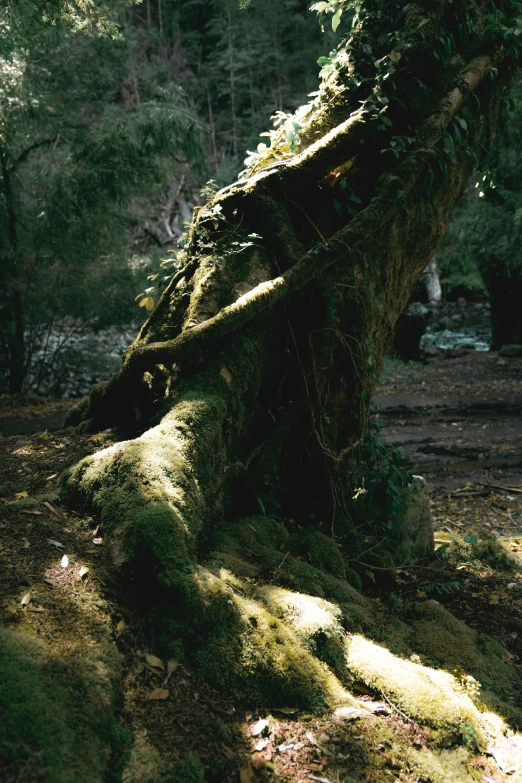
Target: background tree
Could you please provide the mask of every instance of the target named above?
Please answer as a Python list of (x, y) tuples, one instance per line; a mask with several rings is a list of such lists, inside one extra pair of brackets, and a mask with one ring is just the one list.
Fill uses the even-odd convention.
[(522, 344), (522, 324), (520, 310), (522, 259), (522, 238), (520, 220), (522, 214), (521, 165), (520, 154), (522, 109), (521, 98), (522, 87), (518, 78), (511, 92), (506, 122), (501, 125), (486, 169), (472, 182), (455, 216), (443, 245), (447, 271), (459, 282), (474, 278), (483, 281), (491, 302), (492, 328), (492, 349), (497, 350), (504, 344)]
[[(170, 180), (177, 161), (195, 160), (202, 152), (202, 128), (187, 111), (187, 101), (177, 84), (157, 72), (144, 88), (123, 100), (123, 92), (133, 73), (132, 41), (114, 41), (99, 36), (65, 38), (37, 18), (7, 20), (4, 16), (0, 33), (2, 81), (0, 99), (1, 168), (0, 195), (0, 220), (2, 224), (0, 244), (0, 353), (12, 393), (22, 392), (28, 378), (33, 348), (43, 343), (53, 325), (69, 314), (80, 320), (99, 319), (128, 320), (132, 309), (132, 285), (138, 285), (120, 248), (128, 226), (125, 219), (132, 194), (158, 194)], [(115, 294), (115, 290), (130, 290), (126, 307)]]
[[(337, 700), (350, 677), (358, 677), (368, 658), (343, 635), (342, 621), (349, 625), (358, 601), (346, 581), (346, 561), (361, 560), (366, 538), (373, 538), (372, 562), (387, 566), (406, 543), (389, 507), (386, 528), (371, 516), (360, 523), (356, 503), (365, 494), (356, 469), (368, 438), (368, 403), (396, 320), (426, 264), (431, 259), (473, 169), (491, 146), (519, 55), (520, 5), (422, 0), (402, 6), (387, 0), (359, 0), (349, 4), (316, 4), (343, 36), (337, 49), (321, 60), (321, 84), (312, 101), (292, 115), (280, 115), (266, 145), (250, 156), (245, 174), (197, 210), (181, 252), (173, 262), (172, 278), (116, 377), (95, 388), (70, 419), (94, 429), (118, 425), (131, 437), (83, 460), (63, 481), (63, 497), (98, 514), (116, 559), (138, 583), (158, 645), (173, 653), (181, 644), (207, 677), (257, 701), (280, 701), (316, 707)], [(297, 590), (309, 611), (303, 623), (285, 624), (285, 589)], [(320, 605), (327, 614), (315, 637), (306, 624)], [(375, 466), (384, 478), (391, 465), (384, 453)], [(301, 551), (312, 552), (315, 568), (299, 560)], [(429, 548), (429, 537), (416, 551)]]

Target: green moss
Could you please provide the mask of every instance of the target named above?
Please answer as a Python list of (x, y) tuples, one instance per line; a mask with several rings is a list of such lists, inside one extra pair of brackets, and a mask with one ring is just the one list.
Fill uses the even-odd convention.
[(344, 580), (346, 577), (346, 568), (343, 557), (336, 542), (332, 539), (319, 531), (311, 531), (302, 536), (300, 540), (298, 536), (293, 536), (293, 543), (295, 543), (295, 551), (299, 554), (305, 556), (310, 564), (316, 568)]
[(205, 783), (205, 779), (204, 768), (199, 757), (195, 754), (189, 751), (178, 765), (174, 777), (174, 783)]
[(163, 765), (159, 754), (157, 750), (150, 742), (147, 738), (145, 733), (141, 733), (136, 736), (133, 746), (131, 749), (122, 774), (122, 783), (164, 783), (165, 779)]
[(479, 711), (468, 695), (462, 691), (457, 681), (448, 673), (399, 658), (386, 649), (367, 640), (360, 636), (355, 636), (346, 642), (347, 665), (353, 673), (370, 687), (384, 694), (400, 709), (423, 725), (461, 736), (466, 725), (470, 725), (483, 734), (483, 725)]
[(514, 668), (506, 660), (506, 651), (498, 641), (484, 634), (479, 634), (454, 616), (435, 601), (428, 601), (416, 606), (410, 644), (416, 651), (425, 655), (432, 665), (439, 666), (453, 673), (460, 683), (463, 690), (480, 692), (480, 700), (485, 702), (516, 725), (521, 723), (522, 715), (505, 701), (506, 696), (521, 686), (520, 677)]
[(464, 748), (458, 748), (454, 750), (444, 750), (436, 752), (428, 750), (416, 750), (409, 747), (406, 752), (411, 771), (424, 783), (473, 783), (476, 779), (469, 771), (467, 764), (469, 760), (469, 752)]
[(53, 657), (44, 642), (29, 635), (0, 629), (0, 767), (9, 778), (16, 779), (23, 768), (25, 780), (38, 780), (44, 783), (75, 783), (84, 779), (96, 783), (105, 780), (105, 771), (112, 746), (120, 741), (121, 733), (113, 714), (119, 664), (115, 651), (108, 647), (89, 657), (77, 655), (67, 661)]

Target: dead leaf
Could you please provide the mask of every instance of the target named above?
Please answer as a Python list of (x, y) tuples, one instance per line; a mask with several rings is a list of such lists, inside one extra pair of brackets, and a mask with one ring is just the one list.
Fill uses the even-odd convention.
[(147, 700), (164, 700), (168, 698), (169, 694), (169, 690), (162, 688), (154, 688), (147, 696)]
[(92, 543), (95, 545), (100, 546), (103, 544), (103, 540), (100, 536), (100, 538), (93, 538)]
[(124, 620), (120, 620), (117, 624), (115, 629), (116, 635), (117, 638), (121, 636), (121, 635), (125, 629), (126, 626)]
[(46, 501), (44, 501), (43, 504), (53, 515), (57, 517), (61, 517), (62, 515), (61, 514), (53, 505)]
[(261, 751), (256, 751), (252, 754), (251, 759), (251, 764), (253, 768), (257, 771), (263, 769), (272, 758), (272, 754), (270, 750)]
[(255, 737), (261, 735), (269, 725), (269, 721), (266, 719), (259, 719), (254, 725), (250, 727), (250, 736)]
[(17, 500), (28, 497), (28, 492), (24, 490), (15, 494), (15, 499)]
[(498, 593), (492, 593), (489, 602), (490, 605), (498, 605), (500, 600), (500, 597)]
[(56, 540), (51, 539), (47, 539), (48, 543), (58, 548), (64, 548), (64, 545), (60, 542)]
[(60, 564), (62, 568), (67, 568), (69, 564), (69, 560), (67, 555), (65, 554), (64, 554), (61, 560), (61, 562)]
[(59, 474), (55, 473), (46, 478), (46, 481), (49, 481), (57, 477), (58, 475)]
[(175, 659), (170, 659), (167, 664), (167, 670), (168, 674), (170, 674), (174, 672), (179, 666), (179, 662)]
[(246, 761), (241, 764), (240, 769), (240, 783), (252, 783), (254, 776), (254, 771), (250, 761)]
[(164, 665), (163, 661), (156, 656), (150, 654), (146, 654), (145, 657), (147, 663), (151, 668), (155, 669), (164, 670)]
[(422, 590), (418, 590), (416, 594), (418, 598), (425, 598), (427, 597), (427, 593), (426, 592)]
[(32, 593), (29, 592), (25, 593), (20, 602), (22, 606), (28, 606), (31, 600), (31, 594)]
[(78, 574), (81, 579), (82, 579), (88, 574), (90, 570), (88, 567), (84, 566), (82, 566), (79, 570)]
[(29, 548), (31, 545), (29, 541), (26, 537), (22, 537), (23, 547), (25, 548)]
[(274, 712), (281, 713), (285, 715), (292, 715), (298, 713), (299, 709), (300, 708), (294, 707), (283, 707), (279, 708), (274, 708)]
[(33, 606), (35, 607), (29, 606), (31, 607), (28, 607), (27, 611), (35, 613), (41, 613), (46, 611), (45, 608), (38, 606)]
[(258, 741), (254, 747), (255, 752), (256, 751), (260, 751), (264, 750), (269, 743), (271, 741), (270, 740), (266, 738)]
[(375, 575), (372, 571), (368, 570), (365, 570), (365, 574), (375, 583)]
[(43, 513), (43, 512), (36, 510), (25, 510), (21, 513), (35, 515), (42, 515)]
[(308, 731), (305, 734), (306, 738), (314, 745), (318, 747), (319, 747), (319, 744), (312, 732)]

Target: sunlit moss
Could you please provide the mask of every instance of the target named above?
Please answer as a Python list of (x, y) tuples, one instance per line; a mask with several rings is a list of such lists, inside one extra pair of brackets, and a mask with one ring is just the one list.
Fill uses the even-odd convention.
[(375, 644), (360, 636), (355, 636), (347, 641), (346, 650), (348, 667), (369, 686), (382, 693), (403, 712), (419, 722), (442, 732), (442, 736), (454, 736), (455, 741), (460, 740), (474, 747), (481, 747), (485, 745), (488, 732), (503, 725), (499, 720), (489, 720), (486, 714), (481, 713), (471, 698), (462, 688), (459, 681), (449, 673), (394, 656), (385, 648)]

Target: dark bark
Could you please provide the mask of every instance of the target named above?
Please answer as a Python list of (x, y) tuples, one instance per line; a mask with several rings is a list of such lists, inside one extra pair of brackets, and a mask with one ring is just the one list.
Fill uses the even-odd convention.
[(522, 280), (498, 264), (482, 270), (482, 274), (490, 296), (492, 333), (491, 350), (497, 350), (507, 344), (513, 344), (522, 345)]
[[(18, 246), (18, 232), (12, 178), (14, 169), (8, 165), (5, 155), (1, 158), (3, 192), (5, 201), (8, 221), (8, 234), (7, 249), (2, 262), (2, 286), (5, 290), (7, 301), (3, 326), (8, 360), (9, 389), (11, 394), (20, 394), (23, 388), (25, 352), (24, 335), (24, 319), (17, 260)], [(35, 146), (28, 149), (28, 154)]]

